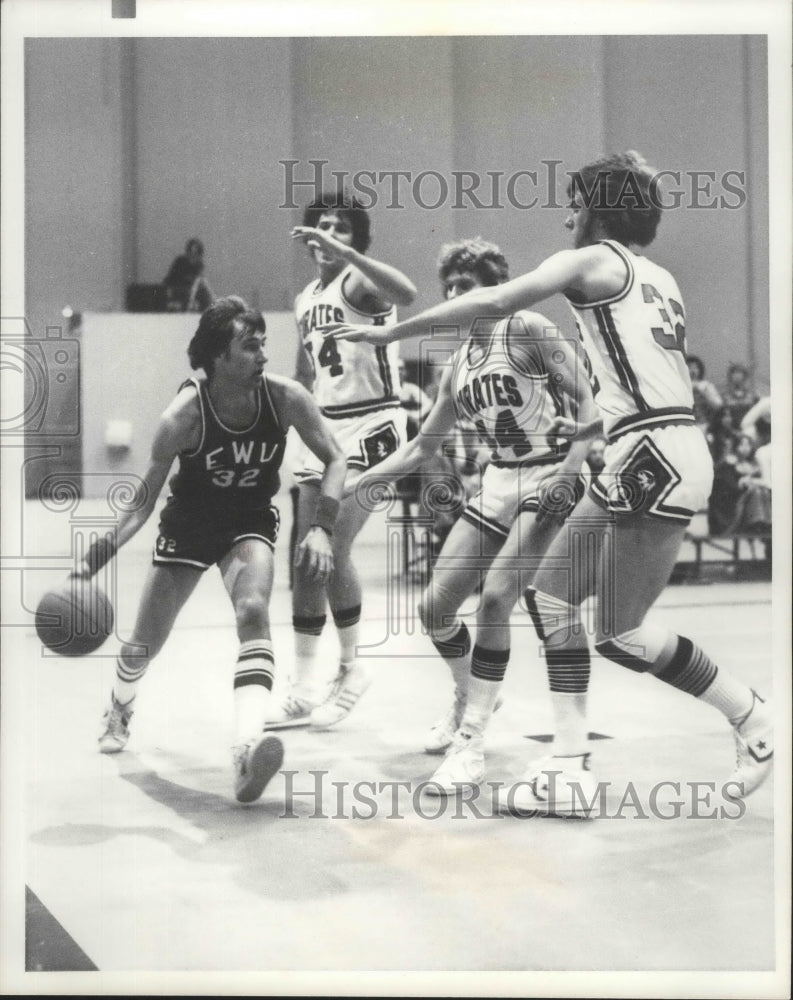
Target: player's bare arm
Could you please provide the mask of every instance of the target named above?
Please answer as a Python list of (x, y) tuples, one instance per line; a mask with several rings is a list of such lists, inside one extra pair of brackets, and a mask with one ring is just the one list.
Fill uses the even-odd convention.
[[(305, 346), (301, 324), (298, 324), (298, 343), (295, 363), (294, 380), (311, 392), (315, 378), (314, 370), (310, 356)], [(296, 296), (293, 305), (293, 312), (297, 311), (297, 303), (300, 296)]]
[(345, 457), (328, 428), (311, 394), (294, 381), (271, 375), (267, 378), (272, 389), (279, 415), (285, 427), (293, 426), (302, 440), (325, 465), (314, 522), (296, 548), (295, 565), (305, 562), (310, 575), (324, 579), (333, 571), (332, 535), (347, 470)]
[(201, 421), (200, 406), (195, 388), (190, 387), (182, 390), (162, 414), (154, 436), (147, 470), (138, 491), (135, 508), (122, 516), (119, 522), (116, 534), (116, 543), (111, 552), (102, 538), (87, 555), (77, 575), (86, 576), (92, 575), (141, 529), (151, 515), (174, 461), (180, 452), (192, 451), (199, 445), (201, 433)]
[(453, 325), (469, 328), (477, 319), (502, 318), (525, 309), (557, 293), (568, 294), (585, 301), (617, 293), (624, 283), (624, 267), (610, 262), (609, 257), (617, 257), (606, 248), (598, 245), (574, 250), (561, 251), (548, 258), (533, 271), (505, 283), (473, 290), (464, 295), (430, 308), (408, 319), (384, 328), (345, 327), (332, 333), (337, 339), (381, 344), (431, 334), (433, 327)]
[(345, 287), (345, 292), (353, 306), (364, 306), (373, 313), (393, 305), (409, 305), (414, 301), (417, 293), (415, 285), (397, 268), (359, 252), (352, 247), (342, 243), (322, 229), (298, 226), (292, 230), (292, 237), (304, 240), (309, 248), (316, 247), (348, 264), (352, 264), (355, 269)]
[(451, 391), (451, 369), (446, 368), (442, 376), (436, 400), (428, 416), (421, 426), (417, 435), (373, 468), (363, 473), (344, 488), (344, 497), (352, 495), (358, 488), (372, 482), (393, 481), (416, 470), (437, 452), (444, 438), (454, 426), (456, 416)]

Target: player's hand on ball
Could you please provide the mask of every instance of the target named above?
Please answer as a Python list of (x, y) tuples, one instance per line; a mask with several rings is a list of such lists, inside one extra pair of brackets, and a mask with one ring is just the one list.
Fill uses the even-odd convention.
[(309, 529), (301, 543), (297, 547), (295, 557), (295, 566), (303, 566), (309, 578), (317, 580), (326, 580), (332, 572), (334, 566), (331, 540), (325, 530), (318, 526), (314, 526)]

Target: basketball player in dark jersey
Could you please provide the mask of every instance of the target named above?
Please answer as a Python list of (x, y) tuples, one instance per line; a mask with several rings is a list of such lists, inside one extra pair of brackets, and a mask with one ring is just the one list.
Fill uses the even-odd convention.
[(326, 468), (311, 524), (301, 541), (297, 555), (309, 574), (324, 580), (333, 568), (331, 537), (346, 471), (344, 459), (309, 393), (292, 380), (264, 373), (265, 320), (236, 296), (221, 299), (204, 312), (188, 350), (192, 368), (204, 370), (206, 377), (188, 379), (162, 415), (154, 438), (150, 463), (140, 494), (140, 504), (120, 521), (114, 545), (104, 539), (92, 546), (79, 573), (91, 576), (144, 525), (151, 513), (175, 458), (179, 461), (161, 517), (152, 566), (142, 594), (134, 630), (117, 658), (115, 681), (98, 748), (104, 753), (117, 753), (126, 747), (137, 687), (153, 657), (161, 650), (180, 610), (207, 568), (217, 564), (234, 608), (240, 645), (234, 675), (234, 724), (233, 753), (236, 798), (243, 803), (255, 800), (280, 766), (283, 754), (280, 739), (263, 733), (274, 668), (268, 611), (273, 579), (273, 552), (278, 530), (278, 512), (270, 502), (278, 490), (286, 433), (291, 425)]
[(555, 294), (566, 296), (590, 362), (600, 418), (588, 426), (576, 427), (560, 420), (558, 428), (576, 437), (606, 431), (605, 467), (575, 511), (573, 528), (596, 544), (596, 572), (558, 573), (558, 566), (571, 564), (570, 533), (559, 532), (525, 597), (559, 691), (568, 695), (561, 711), (556, 703), (555, 756), (531, 764), (514, 802), (518, 807), (566, 815), (583, 809), (579, 794), (590, 766), (584, 695), (589, 674), (589, 652), (579, 606), (590, 593), (597, 595), (599, 610), (595, 650), (626, 668), (653, 676), (721, 711), (733, 728), (737, 758), (730, 780), (735, 795), (748, 795), (769, 776), (773, 757), (772, 711), (752, 688), (716, 666), (694, 642), (644, 618), (670, 578), (689, 519), (706, 504), (712, 481), (712, 464), (704, 437), (695, 423), (690, 379), (685, 360), (685, 312), (678, 286), (670, 273), (630, 248), (650, 245), (660, 220), (656, 173), (633, 150), (591, 162), (571, 177), (571, 207), (564, 224), (573, 236), (573, 248), (552, 255), (532, 271), (503, 285), (477, 290), (378, 332), (363, 328), (340, 333), (340, 338), (379, 344), (428, 333), (434, 325), (473, 323), (477, 316), (509, 316)]

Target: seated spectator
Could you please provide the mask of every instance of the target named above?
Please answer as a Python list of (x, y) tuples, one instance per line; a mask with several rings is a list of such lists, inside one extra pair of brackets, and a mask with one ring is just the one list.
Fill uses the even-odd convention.
[(192, 238), (185, 244), (185, 252), (175, 258), (163, 283), (168, 295), (168, 311), (202, 312), (213, 304), (214, 297), (203, 275), (204, 265), (204, 245), (198, 238)]
[(748, 435), (739, 435), (734, 450), (724, 456), (715, 466), (713, 491), (710, 500), (708, 516), (710, 533), (714, 535), (759, 534), (771, 532), (771, 490), (763, 481), (763, 472), (756, 458), (754, 440)]
[(726, 406), (722, 406), (715, 414), (706, 433), (706, 437), (714, 463), (716, 464), (733, 451), (738, 429), (733, 421), (731, 412)]
[(741, 433), (751, 434), (757, 446), (770, 442), (771, 414), (771, 396), (762, 396), (743, 417), (740, 424)]
[(759, 399), (751, 386), (748, 367), (738, 363), (734, 363), (729, 366), (727, 374), (727, 384), (722, 394), (723, 404), (730, 412), (734, 426), (739, 427), (742, 420), (746, 414)]
[(713, 383), (705, 379), (705, 367), (703, 362), (699, 357), (692, 355), (687, 358), (687, 363), (692, 385), (694, 415), (698, 426), (705, 432), (716, 414), (723, 404), (721, 397)]

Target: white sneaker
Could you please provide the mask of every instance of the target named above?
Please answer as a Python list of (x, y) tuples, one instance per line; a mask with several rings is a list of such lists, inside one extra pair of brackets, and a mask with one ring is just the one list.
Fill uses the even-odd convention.
[(372, 679), (367, 670), (356, 663), (349, 667), (341, 667), (328, 696), (322, 704), (313, 709), (310, 715), (310, 723), (313, 728), (325, 729), (336, 725), (348, 716), (359, 699), (369, 687)]
[[(425, 753), (434, 755), (444, 753), (448, 750), (462, 721), (466, 705), (466, 694), (456, 689), (454, 701), (447, 710), (446, 714), (431, 727), (425, 743)], [(503, 699), (499, 696), (496, 701), (493, 710), (494, 714), (503, 704)]]
[(430, 779), (424, 790), (429, 795), (439, 796), (460, 794), (467, 788), (480, 786), (485, 777), (485, 766), (483, 744), (483, 738), (458, 732), (454, 735), (453, 740), (444, 760)]
[(445, 753), (450, 746), (459, 727), (463, 717), (466, 701), (466, 694), (456, 687), (454, 699), (444, 715), (431, 727), (425, 743), (425, 752), (429, 754), (438, 754)]
[(759, 787), (771, 772), (773, 761), (773, 738), (772, 715), (764, 700), (753, 690), (754, 700), (752, 708), (743, 721), (734, 730), (736, 749), (736, 766), (729, 780), (741, 786), (740, 797), (746, 797)]
[(104, 714), (103, 719), (105, 730), (99, 738), (99, 752), (106, 754), (115, 753), (123, 751), (130, 737), (128, 725), (133, 712), (134, 697), (128, 704), (122, 704), (117, 701), (114, 694), (111, 694), (111, 705)]
[(589, 752), (575, 756), (548, 756), (532, 763), (523, 778), (509, 789), (507, 811), (527, 816), (540, 814), (567, 817), (590, 818), (599, 792), (598, 786), (589, 770)]
[(268, 717), (265, 723), (265, 730), (275, 730), (308, 725), (310, 721), (312, 711), (316, 704), (298, 696), (292, 691), (288, 691), (281, 702), (270, 709)]
[(260, 797), (266, 785), (279, 769), (283, 760), (283, 746), (281, 740), (276, 737), (267, 736), (257, 739), (253, 739), (232, 748), (233, 762), (235, 773), (235, 796), (240, 803), (251, 803)]

